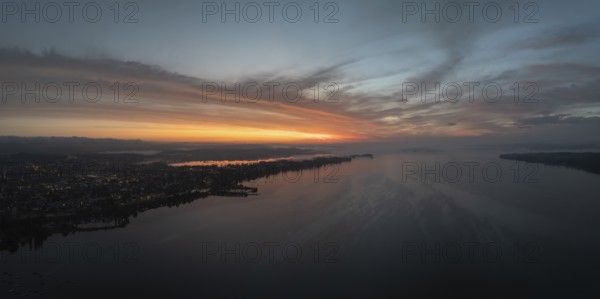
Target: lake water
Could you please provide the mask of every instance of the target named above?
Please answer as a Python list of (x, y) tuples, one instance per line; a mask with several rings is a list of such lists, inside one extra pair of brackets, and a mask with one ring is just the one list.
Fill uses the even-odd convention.
[[(498, 159), (498, 152), (462, 152), (454, 153), (376, 155), (374, 159), (356, 159), (351, 162), (298, 173), (291, 172), (246, 183), (258, 187), (258, 195), (246, 197), (210, 197), (177, 207), (156, 209), (137, 215), (125, 228), (49, 237), (38, 250), (23, 249), (13, 254), (2, 252), (1, 295), (37, 291), (49, 296), (67, 295), (92, 297), (123, 296), (208, 296), (245, 295), (265, 297), (384, 296), (425, 297), (448, 294), (483, 297), (526, 297), (563, 296), (598, 291), (600, 235), (597, 231), (600, 223), (600, 176), (567, 168), (519, 163)], [(418, 174), (419, 168), (427, 174), (423, 177)]]

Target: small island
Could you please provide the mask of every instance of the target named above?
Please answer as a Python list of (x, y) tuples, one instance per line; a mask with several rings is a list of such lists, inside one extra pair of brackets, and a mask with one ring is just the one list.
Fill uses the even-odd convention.
[(600, 153), (594, 152), (582, 152), (578, 153), (574, 152), (554, 152), (550, 153), (546, 152), (547, 153), (519, 153), (503, 154), (499, 156), (501, 159), (521, 161), (531, 163), (538, 163), (556, 166), (562, 166), (582, 170), (596, 174), (600, 174)]

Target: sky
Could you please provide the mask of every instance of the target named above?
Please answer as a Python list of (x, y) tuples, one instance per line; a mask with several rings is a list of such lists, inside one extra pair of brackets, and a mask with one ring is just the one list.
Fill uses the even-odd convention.
[(580, 142), (600, 139), (597, 132), (600, 127), (600, 26), (598, 1), (517, 1), (463, 1), (309, 1), (118, 1), (104, 2), (82, 1), (69, 2), (21, 1), (2, 1), (0, 29), (0, 79), (2, 91), (0, 106), (0, 135), (31, 136), (84, 136), (165, 141), (322, 143), (367, 142), (401, 143), (410, 140), (467, 140)]

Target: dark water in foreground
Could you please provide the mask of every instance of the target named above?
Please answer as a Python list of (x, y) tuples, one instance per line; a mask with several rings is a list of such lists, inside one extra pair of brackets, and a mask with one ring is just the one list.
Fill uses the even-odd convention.
[[(262, 297), (390, 296), (415, 298), (435, 295), (449, 297), (580, 297), (600, 293), (600, 235), (597, 230), (600, 226), (600, 176), (565, 168), (540, 165), (536, 168), (526, 164), (497, 159), (498, 153), (399, 154), (379, 155), (372, 159), (359, 159), (331, 168), (280, 175), (247, 183), (259, 187), (259, 195), (245, 198), (210, 197), (177, 207), (152, 210), (138, 215), (126, 228), (50, 237), (40, 249), (0, 254), (0, 297), (42, 294), (46, 297), (76, 296), (81, 297), (134, 296), (138, 297), (177, 296), (191, 297), (240, 295)], [(429, 171), (424, 180), (415, 172), (424, 167)]]

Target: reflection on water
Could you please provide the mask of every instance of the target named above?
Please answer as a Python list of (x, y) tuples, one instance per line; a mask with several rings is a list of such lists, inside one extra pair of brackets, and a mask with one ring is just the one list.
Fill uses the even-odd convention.
[[(536, 180), (530, 182), (531, 169), (511, 161), (498, 159), (498, 153), (464, 152), (460, 153), (390, 154), (322, 168), (317, 171), (292, 172), (246, 182), (260, 188), (260, 195), (246, 198), (209, 197), (178, 206), (151, 210), (133, 217), (125, 228), (50, 237), (42, 248), (2, 256), (2, 263), (11, 283), (29, 285), (44, 281), (45, 285), (35, 287), (50, 296), (67, 295), (109, 296), (113, 291), (107, 285), (119, 285), (120, 295), (170, 296), (175, 295), (213, 296), (238, 295), (309, 297), (319, 288), (322, 296), (422, 296), (460, 294), (466, 297), (536, 297), (579, 294), (592, 291), (598, 276), (600, 238), (596, 231), (598, 224), (600, 176), (571, 169), (540, 165), (533, 175)], [(33, 276), (34, 272), (45, 277)]]
[(320, 157), (330, 157), (334, 155), (328, 154), (314, 154), (312, 155), (298, 155), (280, 158), (261, 159), (249, 160), (216, 160), (196, 161), (192, 161), (176, 163), (168, 164), (171, 166), (177, 167), (188, 166), (211, 166), (224, 167), (230, 165), (248, 165), (257, 164), (263, 162), (273, 162), (286, 160), (299, 161), (303, 160), (307, 160)]

